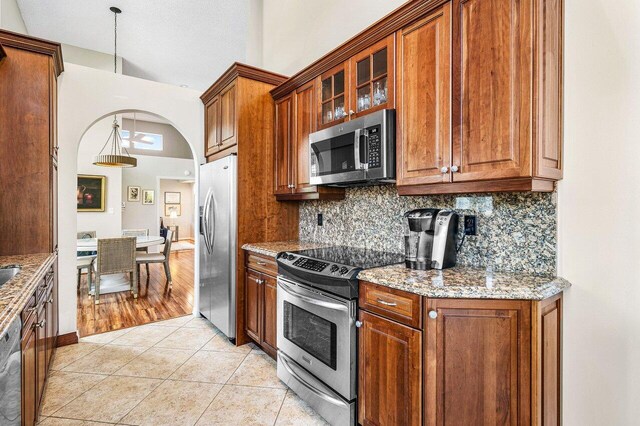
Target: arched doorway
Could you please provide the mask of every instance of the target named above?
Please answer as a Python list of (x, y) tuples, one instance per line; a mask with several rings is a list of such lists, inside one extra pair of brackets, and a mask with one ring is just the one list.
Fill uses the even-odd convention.
[[(150, 237), (161, 236), (160, 223), (171, 226), (174, 235), (182, 238), (172, 242), (173, 250), (167, 252), (172, 284), (170, 288), (163, 263), (149, 264), (149, 274), (143, 266), (140, 274), (137, 300), (128, 290), (128, 277), (120, 276), (119, 280), (103, 278), (98, 305), (92, 296), (95, 280), (91, 284), (85, 268), (77, 280), (77, 327), (80, 337), (172, 318), (192, 313), (197, 299), (197, 267), (195, 244), (198, 230), (196, 189), (198, 172), (198, 163), (194, 148), (166, 118), (152, 112), (137, 110), (118, 110), (96, 119), (84, 132), (77, 146), (77, 169), (78, 179), (77, 192), (85, 191), (90, 179), (101, 181), (104, 188), (101, 201), (89, 193), (82, 198), (78, 194), (77, 233), (94, 232), (98, 238), (113, 238), (132, 231), (146, 231)], [(98, 154), (111, 130), (114, 114), (118, 119), (124, 146), (138, 161), (138, 167), (128, 169), (99, 167), (92, 164), (94, 156)], [(162, 191), (163, 179), (182, 183), (183, 188), (173, 186), (170, 191)], [(164, 246), (152, 245), (145, 248), (149, 253), (163, 252)], [(84, 249), (79, 255), (90, 255)], [(88, 194), (88, 206), (83, 205)], [(173, 199), (164, 199), (173, 194)], [(183, 250), (175, 251), (179, 246)]]

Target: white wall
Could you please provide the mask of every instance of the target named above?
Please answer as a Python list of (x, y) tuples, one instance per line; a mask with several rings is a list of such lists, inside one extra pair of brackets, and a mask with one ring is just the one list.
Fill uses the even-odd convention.
[(101, 149), (112, 130), (113, 117), (109, 116), (94, 124), (84, 135), (78, 149), (77, 164), (77, 174), (101, 175), (106, 177), (105, 188), (105, 212), (78, 212), (76, 228), (78, 232), (85, 231), (96, 231), (97, 236), (101, 238), (115, 237), (119, 236), (122, 228), (120, 209), (122, 199), (121, 195), (122, 179), (122, 169), (116, 168), (101, 167), (93, 165), (94, 158)]
[[(184, 159), (148, 156), (135, 156), (138, 160), (138, 167), (122, 170), (122, 184), (121, 193), (122, 199), (125, 203), (125, 208), (122, 212), (122, 229), (149, 229), (151, 234), (157, 235), (159, 231), (159, 218), (164, 215), (163, 206), (163, 196), (159, 178), (163, 177), (186, 178), (184, 171), (191, 173), (188, 177), (193, 179), (195, 172), (194, 160), (190, 159)], [(127, 201), (127, 186), (138, 186), (142, 189), (155, 189), (155, 205), (143, 205), (142, 201), (132, 202)], [(182, 231), (189, 232), (193, 222), (193, 206), (184, 212), (180, 220), (186, 222), (180, 227)], [(190, 198), (189, 202), (194, 202)]]
[[(177, 225), (179, 228), (179, 239), (193, 239), (194, 233), (192, 217), (195, 204), (194, 189), (194, 185), (177, 180), (160, 179), (159, 203), (161, 214), (164, 218), (164, 222), (165, 226), (172, 225)], [(174, 219), (172, 219), (164, 214), (164, 192), (181, 192), (181, 215)]]
[[(113, 54), (99, 52), (94, 50), (87, 49), (72, 45), (66, 44), (62, 44), (63, 61), (98, 69), (113, 72), (114, 68), (114, 63)], [(118, 73), (122, 73), (122, 57), (117, 56), (116, 67)]]
[(565, 59), (565, 148), (564, 179), (559, 186), (559, 272), (574, 284), (564, 298), (564, 425), (637, 425), (640, 412), (640, 226), (637, 221), (640, 214), (640, 138), (640, 34), (640, 3), (636, 0), (566, 0)]
[(24, 34), (28, 34), (26, 27), (18, 6), (16, 0), (0, 0), (0, 28)]
[[(78, 145), (84, 133), (95, 121), (116, 111), (135, 110), (150, 112), (165, 118), (180, 132), (191, 145), (199, 163), (203, 163), (203, 108), (198, 91), (115, 74), (65, 62), (65, 71), (59, 78), (58, 130), (59, 152), (59, 212), (60, 306), (60, 334), (76, 331), (76, 241), (77, 217), (75, 205)], [(197, 274), (197, 256), (194, 262)], [(200, 170), (196, 169), (196, 179)], [(197, 307), (197, 293), (195, 304)]]
[(375, 22), (407, 1), (405, 0), (333, 0), (311, 1), (289, 0), (263, 0), (263, 34), (262, 65), (265, 69), (287, 75), (293, 75)]

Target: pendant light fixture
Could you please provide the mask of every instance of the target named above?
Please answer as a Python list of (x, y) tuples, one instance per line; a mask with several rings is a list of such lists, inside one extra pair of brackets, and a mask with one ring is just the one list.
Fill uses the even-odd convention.
[[(106, 167), (119, 167), (124, 168), (137, 166), (137, 158), (131, 157), (126, 148), (122, 148), (122, 139), (120, 133), (117, 117), (114, 114), (114, 119), (112, 125), (112, 130), (104, 145), (99, 153), (95, 158), (94, 165)], [(114, 73), (117, 73), (117, 17), (122, 11), (116, 7), (110, 7), (110, 11), (114, 13)], [(105, 149), (110, 144), (110, 148), (105, 153)]]

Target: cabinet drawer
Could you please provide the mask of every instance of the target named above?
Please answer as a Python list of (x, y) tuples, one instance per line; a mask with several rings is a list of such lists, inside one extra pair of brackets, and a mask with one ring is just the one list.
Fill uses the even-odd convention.
[(422, 296), (382, 286), (367, 282), (360, 281), (359, 288), (359, 306), (360, 308), (387, 318), (392, 319), (409, 326), (416, 328), (420, 328), (422, 323)]
[(36, 315), (36, 294), (31, 295), (25, 304), (21, 314), (21, 319), (24, 330), (28, 323), (32, 322), (32, 318)]
[(261, 255), (247, 251), (246, 262), (246, 266), (251, 269), (273, 276), (277, 276), (277, 270), (278, 270), (276, 261), (274, 257)]

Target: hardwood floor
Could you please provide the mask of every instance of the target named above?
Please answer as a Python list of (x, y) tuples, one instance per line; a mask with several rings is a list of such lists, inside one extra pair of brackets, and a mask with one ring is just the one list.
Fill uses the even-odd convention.
[(86, 275), (83, 275), (78, 297), (77, 318), (79, 336), (83, 337), (94, 334), (135, 326), (185, 315), (192, 312), (194, 292), (194, 250), (184, 250), (171, 253), (170, 264), (173, 286), (172, 290), (168, 293), (166, 280), (162, 264), (151, 264), (148, 279), (144, 266), (141, 270), (138, 300), (134, 300), (129, 292), (120, 292), (101, 295), (99, 305), (95, 305), (92, 298), (87, 295)]

